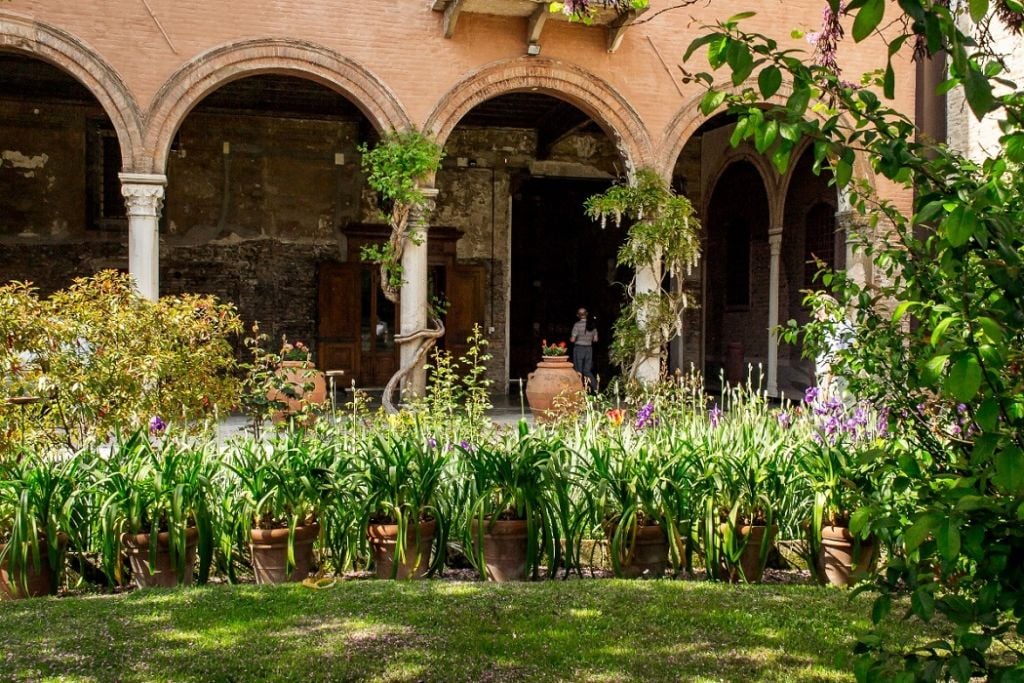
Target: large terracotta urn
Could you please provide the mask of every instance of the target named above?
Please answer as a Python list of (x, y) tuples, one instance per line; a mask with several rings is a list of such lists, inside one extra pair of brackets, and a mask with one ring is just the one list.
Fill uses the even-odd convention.
[(275, 422), (279, 422), (299, 412), (306, 405), (322, 405), (326, 400), (326, 382), (324, 373), (316, 369), (315, 365), (308, 361), (285, 361), (280, 362), (276, 374), (282, 381), (284, 386), (291, 389), (282, 390), (275, 388), (268, 390), (267, 400), (283, 402), (284, 406), (282, 410), (275, 411), (273, 418)]
[(580, 374), (574, 369), (566, 354), (558, 356), (544, 356), (534, 372), (529, 374), (526, 389), (526, 396), (532, 412), (536, 420), (542, 422), (551, 420), (554, 416), (551, 410), (557, 396), (573, 403), (582, 398), (584, 390)]

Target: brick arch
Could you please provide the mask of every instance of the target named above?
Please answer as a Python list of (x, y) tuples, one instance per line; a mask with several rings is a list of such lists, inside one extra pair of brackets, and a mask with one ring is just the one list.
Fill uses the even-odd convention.
[(77, 80), (92, 93), (109, 118), (117, 134), (124, 170), (135, 170), (142, 155), (141, 115), (140, 110), (129, 88), (117, 71), (104, 60), (96, 50), (80, 39), (60, 29), (16, 13), (0, 11), (0, 51), (15, 52), (38, 58), (60, 69)]
[(475, 106), (500, 95), (512, 92), (536, 91), (571, 103), (593, 118), (611, 138), (625, 161), (628, 171), (656, 164), (656, 157), (646, 128), (633, 106), (606, 81), (576, 65), (549, 59), (523, 57), (486, 65), (453, 86), (441, 99), (423, 127), (443, 146), (456, 125)]
[[(658, 149), (663, 153), (658, 162), (658, 167), (666, 177), (671, 177), (677, 159), (692, 136), (703, 124), (721, 112), (713, 112), (710, 117), (701, 113), (699, 105), (704, 93), (700, 93), (684, 103), (663, 131)], [(871, 185), (875, 186), (875, 176), (868, 160), (864, 155), (859, 154), (856, 158), (854, 169), (855, 176), (866, 179)], [(788, 84), (783, 84), (778, 93), (762, 103), (769, 104), (784, 105), (792, 91)], [(756, 80), (749, 80), (738, 86), (730, 86), (724, 90), (731, 94), (738, 94), (749, 89), (758, 90)], [(792, 163), (787, 170), (787, 179), (792, 173)], [(847, 116), (840, 115), (844, 123), (848, 123)], [(788, 182), (779, 185), (781, 189), (786, 189)], [(792, 160), (799, 158), (794, 152)]]
[(783, 203), (779, 191), (779, 179), (778, 175), (762, 155), (758, 154), (752, 149), (737, 148), (729, 150), (710, 176), (709, 181), (701, 199), (701, 211), (702, 225), (706, 226), (710, 215), (711, 202), (719, 182), (729, 169), (738, 163), (746, 163), (751, 165), (757, 172), (762, 182), (768, 205), (769, 231), (774, 220), (779, 206)]
[(263, 74), (289, 75), (317, 82), (345, 96), (366, 116), (377, 131), (382, 133), (408, 128), (411, 122), (396, 95), (376, 76), (360, 64), (327, 48), (309, 42), (290, 39), (251, 39), (218, 46), (196, 57), (176, 71), (164, 84), (154, 97), (149, 109), (145, 139), (147, 149), (152, 154), (153, 172), (163, 173), (173, 137), (188, 113), (206, 96), (223, 85), (242, 78)]

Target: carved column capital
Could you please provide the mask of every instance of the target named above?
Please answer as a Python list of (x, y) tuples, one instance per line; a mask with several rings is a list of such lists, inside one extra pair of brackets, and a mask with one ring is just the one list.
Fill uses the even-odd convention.
[(425, 198), (423, 205), (412, 210), (410, 217), (413, 224), (421, 227), (426, 225), (436, 208), (436, 202), (439, 192), (437, 188), (421, 188), (421, 191)]
[(161, 215), (167, 180), (165, 175), (121, 173), (119, 177), (122, 184), (122, 194), (125, 199), (127, 214), (130, 218), (134, 216), (157, 218)]

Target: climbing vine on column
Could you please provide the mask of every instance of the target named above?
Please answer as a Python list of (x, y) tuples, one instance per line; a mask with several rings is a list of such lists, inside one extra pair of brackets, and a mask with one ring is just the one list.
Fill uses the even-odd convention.
[[(649, 357), (662, 357), (666, 345), (682, 332), (682, 313), (693, 303), (681, 285), (683, 279), (696, 264), (700, 254), (699, 223), (689, 199), (675, 193), (658, 173), (651, 169), (640, 169), (633, 182), (615, 186), (601, 194), (590, 197), (585, 204), (588, 215), (605, 226), (609, 217), (619, 226), (624, 218), (631, 223), (626, 238), (618, 254), (618, 264), (634, 268), (634, 276), (628, 287), (629, 301), (614, 326), (611, 359), (635, 378), (640, 364)], [(642, 268), (652, 268), (655, 286), (651, 291), (637, 291), (637, 273)], [(670, 275), (677, 285), (665, 287), (665, 275)]]
[[(375, 245), (363, 249), (362, 258), (380, 265), (382, 290), (390, 301), (397, 303), (404, 280), (401, 260), (407, 241), (421, 239), (417, 232), (432, 208), (432, 200), (420, 185), (440, 168), (443, 151), (437, 144), (416, 130), (389, 133), (371, 150), (361, 145), (362, 163), (368, 185), (381, 195), (385, 206), (390, 205), (389, 221), (391, 232), (389, 240), (381, 245)], [(398, 369), (386, 385), (382, 400), (385, 410), (390, 413), (398, 412), (391, 398), (401, 381), (424, 363), (430, 350), (446, 331), (439, 315), (431, 314), (432, 326), (409, 331), (395, 337), (395, 341), (401, 345), (417, 345), (410, 359)]]
[(403, 279), (401, 260), (406, 243), (417, 226), (409, 224), (411, 214), (420, 220), (430, 202), (419, 184), (439, 169), (443, 153), (442, 148), (417, 130), (395, 131), (384, 136), (371, 150), (365, 144), (359, 147), (362, 157), (362, 166), (367, 182), (381, 197), (383, 206), (390, 206), (389, 222), (391, 233), (389, 240), (381, 245), (370, 245), (363, 248), (361, 256), (364, 260), (379, 264), (381, 271), (381, 284), (383, 292), (390, 301), (397, 302)]

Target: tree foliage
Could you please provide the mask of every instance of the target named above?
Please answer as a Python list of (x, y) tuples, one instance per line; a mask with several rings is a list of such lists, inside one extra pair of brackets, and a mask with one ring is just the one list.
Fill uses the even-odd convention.
[[(1002, 681), (1024, 680), (1020, 635), (1024, 604), (1024, 276), (1024, 93), (1005, 76), (997, 48), (988, 39), (991, 20), (1020, 28), (1022, 5), (1016, 0), (955, 3), (936, 1), (830, 0), (815, 58), (740, 27), (747, 13), (712, 26), (689, 47), (687, 58), (702, 48), (713, 71), (726, 67), (730, 93), (709, 72), (688, 75), (709, 88), (700, 106), (707, 115), (723, 107), (739, 117), (732, 143), (750, 140), (782, 170), (807, 137), (813, 145), (816, 170), (828, 165), (858, 219), (857, 248), (873, 265), (875, 277), (866, 284), (842, 273), (828, 274), (824, 281), (851, 318), (856, 340), (837, 354), (832, 370), (845, 378), (851, 392), (885, 407), (905, 432), (895, 448), (875, 455), (896, 475), (893, 495), (868, 501), (850, 520), (854, 531), (863, 537), (875, 533), (891, 539), (893, 551), (876, 585), (874, 616), (879, 621), (895, 606), (894, 595), (909, 593), (908, 618), (929, 621), (941, 614), (951, 624), (949, 637), (908, 652), (884, 641), (879, 630), (861, 638), (856, 669), (858, 681), (966, 680), (981, 674)], [(890, 105), (898, 85), (892, 59), (910, 49), (920, 60), (948, 54), (948, 78), (939, 92), (961, 88), (974, 116), (996, 118), (1002, 130), (999, 154), (980, 162), (916, 134), (915, 121)], [(855, 85), (844, 80), (838, 68), (843, 16), (852, 16), (852, 39), (884, 41), (877, 68)], [(874, 173), (914, 193), (912, 215), (877, 196), (855, 172), (858, 157), (868, 160)], [(817, 353), (833, 332), (826, 321), (791, 330), (790, 338), (802, 338), (807, 354)], [(784, 103), (766, 108), (763, 102), (784, 91)]]

